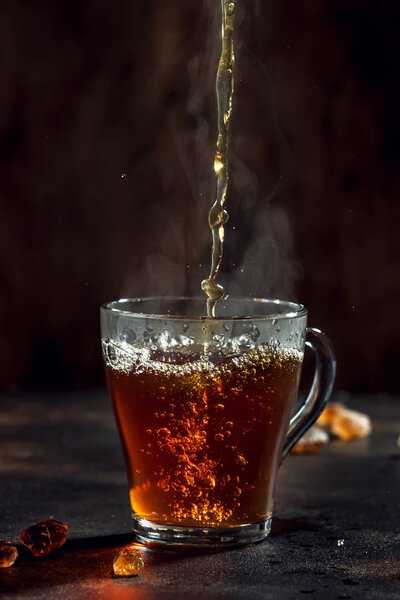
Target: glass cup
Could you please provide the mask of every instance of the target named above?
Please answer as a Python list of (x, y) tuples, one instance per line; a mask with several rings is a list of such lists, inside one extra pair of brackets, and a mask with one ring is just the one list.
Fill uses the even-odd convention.
[[(183, 546), (233, 546), (262, 540), (270, 532), (276, 472), (283, 459), (320, 414), (332, 390), (336, 367), (333, 349), (327, 337), (320, 330), (307, 328), (307, 311), (302, 305), (278, 300), (238, 298), (219, 301), (217, 318), (204, 317), (205, 298), (154, 298), (118, 300), (101, 306), (102, 347), (109, 391), (125, 456), (135, 534), (140, 541)], [(311, 391), (295, 410), (305, 346), (312, 349), (315, 355), (315, 371)]]

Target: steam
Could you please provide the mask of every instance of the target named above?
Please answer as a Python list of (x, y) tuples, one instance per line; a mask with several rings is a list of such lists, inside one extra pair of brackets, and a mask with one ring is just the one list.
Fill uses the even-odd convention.
[[(170, 63), (164, 61), (163, 71), (153, 74), (146, 90), (147, 100), (165, 105), (165, 90), (177, 85), (178, 71), (180, 90), (163, 112), (162, 132), (147, 157), (158, 170), (163, 189), (162, 199), (153, 202), (152, 220), (148, 235), (153, 237), (152, 247), (139, 269), (129, 275), (122, 289), (122, 296), (176, 295), (183, 294), (201, 296), (200, 282), (209, 273), (211, 254), (211, 239), (206, 215), (215, 197), (215, 182), (212, 168), (216, 139), (216, 115), (215, 78), (220, 49), (220, 3), (213, 0), (204, 0), (195, 16), (195, 29), (178, 56), (170, 53)], [(228, 295), (250, 295), (295, 299), (295, 290), (303, 271), (296, 261), (293, 236), (288, 215), (278, 200), (289, 174), (289, 153), (274, 113), (273, 92), (266, 67), (260, 61), (251, 43), (256, 34), (262, 39), (262, 4), (241, 1), (238, 6), (236, 39), (235, 92), (228, 153), (229, 159), (230, 183), (226, 208), (231, 217), (226, 226), (224, 256), (219, 277)]]
[(242, 262), (227, 276), (225, 285), (229, 295), (240, 295), (261, 296), (274, 298), (295, 299), (295, 284), (301, 279), (302, 273), (301, 267), (293, 258), (293, 238), (288, 217), (284, 211), (278, 206), (269, 206), (258, 212), (252, 240), (245, 250)]

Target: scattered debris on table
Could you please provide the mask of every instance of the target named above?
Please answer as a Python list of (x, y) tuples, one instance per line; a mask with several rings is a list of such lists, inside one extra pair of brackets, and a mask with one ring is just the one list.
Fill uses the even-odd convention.
[(26, 529), (20, 534), (20, 541), (36, 556), (42, 556), (48, 554), (64, 545), (68, 531), (68, 525), (53, 519), (48, 520), (37, 523)]
[(335, 418), (344, 410), (346, 410), (344, 404), (337, 402), (328, 403), (319, 417), (317, 421), (317, 424), (322, 427), (330, 427)]
[(137, 576), (142, 570), (144, 566), (144, 562), (140, 552), (137, 548), (127, 548), (120, 551), (114, 559), (113, 564), (113, 570), (115, 575), (120, 576)]
[(18, 551), (16, 547), (9, 541), (5, 540), (0, 540), (0, 568), (7, 568), (13, 566), (17, 559), (18, 555)]
[(295, 454), (301, 454), (312, 453), (317, 452), (329, 442), (329, 436), (327, 432), (323, 429), (317, 425), (313, 425), (305, 434), (294, 447), (292, 452)]
[(350, 441), (363, 438), (369, 435), (372, 429), (370, 417), (363, 413), (346, 408), (342, 403), (329, 403), (323, 412), (317, 422), (318, 425), (329, 428), (332, 433), (344, 441)]
[(372, 429), (371, 421), (369, 416), (360, 412), (346, 408), (342, 403), (334, 402), (328, 404), (313, 427), (305, 434), (292, 450), (293, 454), (315, 453), (322, 449), (330, 439), (325, 429), (345, 442), (349, 442), (367, 437), (371, 433)]
[(330, 431), (344, 441), (350, 441), (365, 438), (371, 433), (371, 421), (369, 416), (360, 412), (346, 409), (344, 409), (333, 419)]

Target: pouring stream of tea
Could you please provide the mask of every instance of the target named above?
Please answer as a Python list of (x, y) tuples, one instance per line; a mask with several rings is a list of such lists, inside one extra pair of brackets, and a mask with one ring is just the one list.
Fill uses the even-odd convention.
[(216, 83), (216, 88), (218, 115), (218, 137), (214, 164), (217, 186), (216, 198), (210, 209), (208, 217), (209, 224), (212, 234), (212, 246), (211, 267), (209, 277), (201, 282), (201, 287), (207, 297), (207, 315), (215, 317), (216, 303), (224, 293), (224, 288), (217, 281), (217, 276), (222, 262), (224, 235), (224, 225), (230, 217), (224, 207), (226, 199), (229, 179), (227, 154), (229, 126), (232, 108), (232, 102), (234, 87), (233, 71), (234, 57), (233, 39), (235, 10), (235, 1), (221, 0), (222, 12), (222, 49), (217, 72)]

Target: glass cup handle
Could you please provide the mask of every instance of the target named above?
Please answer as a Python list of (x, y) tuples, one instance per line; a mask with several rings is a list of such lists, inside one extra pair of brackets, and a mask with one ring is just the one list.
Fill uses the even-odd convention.
[(332, 344), (326, 335), (320, 330), (313, 328), (306, 328), (307, 338), (312, 338), (306, 340), (306, 346), (312, 349), (315, 357), (315, 370), (312, 385), (309, 393), (302, 405), (297, 412), (291, 419), (282, 454), (282, 460), (285, 458), (294, 446), (305, 433), (315, 422), (321, 413), (327, 402), (332, 391), (336, 370), (336, 360)]

